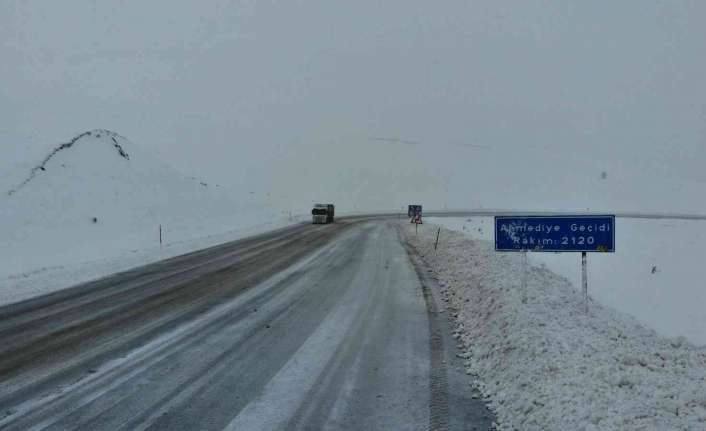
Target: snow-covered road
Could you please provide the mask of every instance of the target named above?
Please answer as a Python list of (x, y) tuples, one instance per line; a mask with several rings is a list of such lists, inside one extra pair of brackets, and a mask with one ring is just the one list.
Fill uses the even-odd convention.
[(328, 226), (301, 225), (167, 260), (46, 296), (0, 308), (0, 376), (0, 429), (45, 429), (239, 429), (487, 429), (493, 420), (482, 402), (471, 397), (470, 381), (456, 357), (455, 344), (449, 333), (445, 313), (439, 313), (430, 289), (417, 276), (425, 270), (412, 264), (394, 221), (344, 221)]

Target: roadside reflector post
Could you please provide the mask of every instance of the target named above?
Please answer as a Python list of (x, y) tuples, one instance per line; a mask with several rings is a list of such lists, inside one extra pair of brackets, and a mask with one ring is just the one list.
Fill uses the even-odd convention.
[(522, 303), (525, 304), (527, 303), (527, 280), (528, 258), (528, 254), (527, 256), (528, 251), (526, 249), (522, 251), (522, 272), (521, 281), (522, 299)]
[(582, 284), (585, 306), (585, 312), (588, 313), (588, 302), (589, 300), (588, 295), (587, 272), (587, 252), (583, 251), (582, 254)]

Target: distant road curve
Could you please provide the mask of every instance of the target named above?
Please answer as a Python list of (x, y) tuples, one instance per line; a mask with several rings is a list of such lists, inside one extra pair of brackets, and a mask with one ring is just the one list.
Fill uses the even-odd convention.
[[(692, 220), (706, 220), (706, 214), (664, 213), (638, 212), (581, 212), (559, 211), (534, 211), (491, 209), (471, 209), (467, 210), (459, 209), (454, 210), (424, 210), (424, 216), (431, 217), (459, 217), (482, 216), (509, 215), (576, 215), (599, 214), (614, 214), (619, 218), (644, 219), (669, 219)], [(347, 218), (355, 219), (362, 218), (397, 217), (406, 216), (406, 214), (401, 212), (391, 212), (384, 211), (379, 212), (344, 215)]]

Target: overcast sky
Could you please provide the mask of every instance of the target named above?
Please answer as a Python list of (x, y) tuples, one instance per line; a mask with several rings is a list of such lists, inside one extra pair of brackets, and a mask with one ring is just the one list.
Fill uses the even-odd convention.
[[(319, 200), (317, 196), (358, 201), (357, 209), (423, 199), (437, 206), (464, 207), (479, 206), (570, 208), (582, 207), (705, 210), (705, 192), (696, 200), (693, 193), (706, 188), (706, 1), (423, 1), (419, 0), (293, 1), (0, 1), (0, 143), (4, 153), (24, 154), (25, 146), (48, 148), (85, 130), (100, 127), (112, 129), (158, 154), (181, 170), (237, 186), (250, 182), (285, 199)], [(604, 169), (608, 174), (605, 187), (597, 180)]]

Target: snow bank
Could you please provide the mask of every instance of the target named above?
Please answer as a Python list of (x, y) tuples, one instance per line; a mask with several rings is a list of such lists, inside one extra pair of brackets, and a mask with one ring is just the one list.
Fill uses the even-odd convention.
[(442, 228), (439, 250), (434, 252), (437, 227), (426, 223), (416, 237), (411, 230), (407, 236), (435, 273), (457, 321), (457, 334), (465, 349), (469, 373), (477, 374), (482, 382), (479, 388), (497, 414), (502, 430), (706, 430), (706, 349), (696, 347), (682, 338), (672, 339), (661, 337), (632, 318), (592, 301), (589, 313), (585, 315), (582, 296), (566, 279), (550, 271), (544, 266), (530, 266), (528, 273), (528, 302), (522, 305), (520, 291), (521, 255), (512, 253), (496, 253), (491, 243)]
[[(231, 190), (203, 179), (182, 174), (126, 138), (106, 129), (85, 132), (37, 157), (36, 148), (18, 149), (32, 155), (34, 162), (17, 163), (13, 172), (4, 174), (0, 186), (0, 239), (0, 304), (17, 301), (106, 275), (135, 266), (296, 222), (298, 218), (287, 211), (267, 204), (265, 198), (253, 195), (247, 189)], [(162, 229), (162, 248), (159, 242), (159, 225)]]
[[(703, 266), (706, 262), (703, 246), (706, 241), (706, 221), (699, 220), (639, 219), (617, 218), (616, 223), (616, 253), (590, 254), (588, 266), (589, 292), (599, 302), (629, 314), (663, 335), (671, 337), (684, 336), (696, 345), (706, 345), (706, 285)], [(552, 271), (566, 278), (575, 286), (580, 286), (580, 255), (573, 253), (531, 253), (529, 259), (537, 265), (544, 264)], [(479, 239), (494, 241), (493, 217), (439, 218), (425, 220)]]

